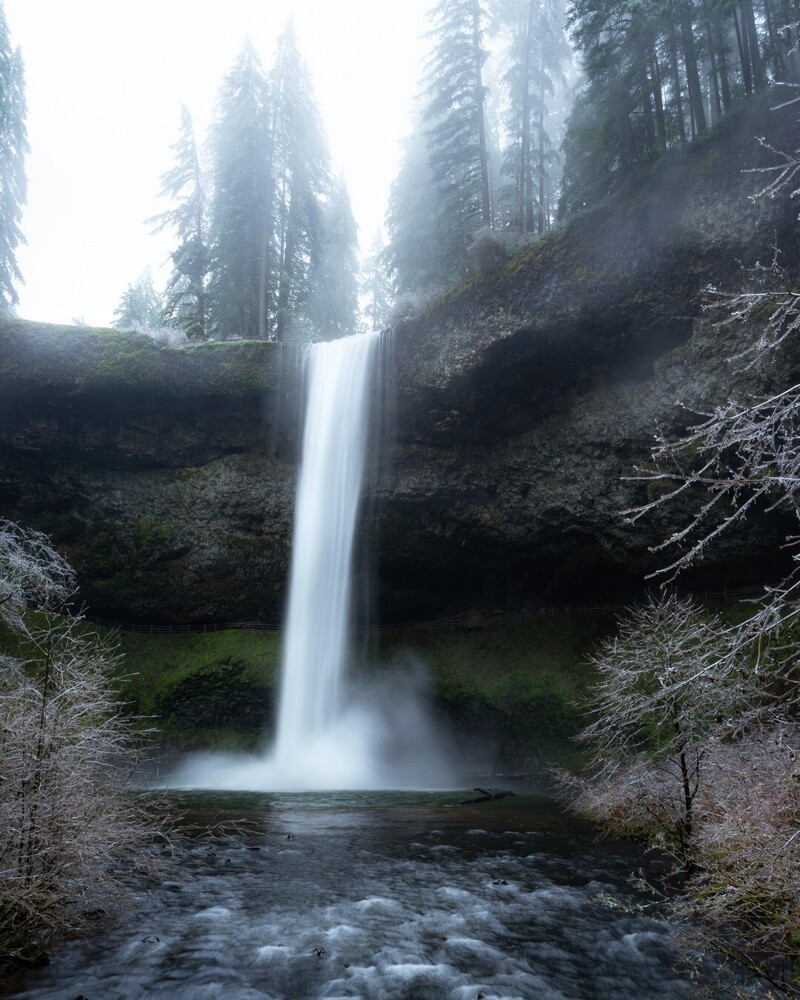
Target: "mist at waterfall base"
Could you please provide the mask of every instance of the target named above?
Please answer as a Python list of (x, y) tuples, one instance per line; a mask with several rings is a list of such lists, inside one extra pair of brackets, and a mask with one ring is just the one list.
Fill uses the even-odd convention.
[(288, 610), (285, 627), (275, 744), (259, 755), (197, 754), (188, 759), (168, 782), (175, 787), (267, 791), (454, 787), (455, 780), (442, 737), (438, 737), (428, 710), (428, 683), (419, 663), (356, 678), (350, 676), (351, 649), (352, 561), (367, 462), (372, 399), (381, 335), (368, 333), (312, 346), (307, 361), (308, 392), (293, 537)]

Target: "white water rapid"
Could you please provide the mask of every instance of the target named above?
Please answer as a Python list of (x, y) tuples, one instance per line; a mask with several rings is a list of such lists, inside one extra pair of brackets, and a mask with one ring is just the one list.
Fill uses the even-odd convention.
[(370, 333), (313, 345), (308, 360), (308, 395), (296, 505), (287, 621), (285, 626), (279, 707), (275, 743), (263, 756), (199, 755), (186, 762), (170, 782), (176, 786), (256, 790), (306, 790), (452, 786), (452, 774), (438, 746), (424, 708), (425, 682), (419, 671), (409, 666), (358, 686), (349, 677), (353, 548), (365, 474), (370, 413), (369, 407), (380, 337)]

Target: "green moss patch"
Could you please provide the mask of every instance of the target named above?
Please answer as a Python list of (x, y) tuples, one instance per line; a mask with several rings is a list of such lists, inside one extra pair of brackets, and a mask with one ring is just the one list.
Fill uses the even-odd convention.
[(192, 345), (181, 349), (171, 348), (141, 334), (107, 329), (73, 327), (6, 319), (0, 322), (0, 391), (17, 395), (47, 392), (52, 395), (70, 398), (109, 396), (113, 399), (134, 393), (169, 396), (174, 401), (258, 395), (276, 387), (281, 377), (281, 345), (257, 341), (237, 341)]
[[(612, 616), (563, 615), (524, 623), (442, 633), (417, 631), (392, 635), (381, 644), (376, 670), (408, 651), (421, 660), (431, 675), (436, 713), (455, 729), (459, 739), (467, 743), (475, 736), (492, 744), (506, 763), (518, 770), (534, 759), (573, 751), (569, 741), (582, 725), (577, 704), (594, 674), (586, 658), (598, 640), (614, 628)], [(280, 656), (280, 637), (277, 633), (234, 630), (193, 634), (118, 634), (123, 659), (121, 672), (128, 676), (123, 692), (132, 709), (179, 748), (251, 748), (260, 743), (274, 719)]]
[(216, 748), (247, 749), (256, 746), (273, 717), (280, 653), (280, 638), (277, 633), (231, 630), (196, 634), (159, 635), (120, 633), (118, 639), (124, 658), (122, 669), (128, 678), (124, 691), (133, 711), (182, 749)]
[(523, 624), (500, 625), (453, 632), (412, 633), (389, 640), (384, 651), (389, 658), (404, 647), (418, 654), (431, 672), (438, 709), (455, 727), (462, 742), (469, 740), (473, 734), (495, 745), (498, 762), (515, 770), (534, 768), (537, 761), (574, 752), (570, 739), (583, 725), (578, 704), (595, 674), (587, 658), (598, 641), (613, 630), (615, 623), (612, 615), (563, 614), (533, 619)]

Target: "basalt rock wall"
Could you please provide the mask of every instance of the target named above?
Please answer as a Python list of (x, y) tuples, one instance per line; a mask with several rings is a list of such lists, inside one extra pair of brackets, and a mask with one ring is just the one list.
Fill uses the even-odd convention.
[[(628, 477), (646, 460), (656, 432), (677, 430), (692, 420), (686, 406), (703, 410), (715, 399), (786, 379), (786, 358), (766, 373), (729, 364), (750, 333), (740, 326), (719, 327), (701, 311), (704, 286), (738, 288), (744, 280), (740, 262), (770, 261), (776, 242), (788, 262), (800, 260), (795, 211), (784, 199), (750, 199), (764, 178), (742, 170), (771, 162), (754, 138), (767, 124), (773, 145), (789, 144), (796, 129), (796, 111), (742, 116), (687, 152), (664, 161), (614, 199), (522, 250), (491, 274), (482, 274), (386, 334), (389, 416), (364, 509), (364, 550), (359, 561), (379, 583), (377, 610), (386, 619), (423, 618), (472, 607), (487, 610), (627, 599), (643, 589), (643, 575), (659, 564), (649, 549), (680, 520), (680, 510), (627, 525), (618, 513), (647, 497), (647, 486)], [(138, 335), (9, 321), (0, 324), (0, 514), (47, 530), (79, 569), (82, 596), (94, 613), (120, 621), (278, 621), (285, 601), (302, 384), (298, 351), (272, 344), (235, 342), (169, 349)], [(766, 517), (721, 543), (689, 582), (713, 590), (769, 578), (781, 523)]]
[[(777, 162), (774, 154), (755, 140), (768, 129), (768, 143), (779, 150), (796, 146), (797, 109), (772, 112), (763, 107), (744, 114), (683, 154), (667, 159), (609, 202), (529, 246), (492, 275), (483, 275), (395, 331), (398, 443), (393, 477), (382, 495), (381, 573), (387, 591), (413, 614), (421, 593), (451, 595), (451, 607), (512, 608), (579, 602), (625, 602), (643, 591), (646, 575), (668, 562), (670, 553), (650, 551), (686, 518), (679, 504), (630, 525), (619, 513), (649, 499), (647, 484), (631, 478), (646, 463), (657, 433), (680, 432), (716, 401), (785, 384), (795, 362), (787, 353), (753, 369), (732, 359), (756, 339), (753, 326), (719, 324), (720, 316), (704, 310), (710, 288), (740, 290), (755, 263), (771, 264), (776, 248), (796, 279), (800, 252), (796, 207), (785, 198), (754, 197), (775, 174), (758, 171)], [(682, 582), (700, 591), (762, 583), (783, 569), (774, 547), (786, 525), (774, 518), (754, 518), (743, 531), (731, 531)]]
[(142, 335), (8, 321), (0, 329), (0, 513), (49, 532), (78, 569), (82, 595), (91, 612), (122, 622), (277, 620), (281, 615), (287, 570), (294, 490), (294, 437), (299, 400), (299, 352), (270, 344), (246, 342), (200, 345), (179, 350), (162, 346)]

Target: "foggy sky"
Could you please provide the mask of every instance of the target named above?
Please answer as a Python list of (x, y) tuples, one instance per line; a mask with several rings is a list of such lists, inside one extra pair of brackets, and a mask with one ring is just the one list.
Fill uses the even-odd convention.
[(206, 0), (70, 0), (4, 0), (12, 44), (21, 46), (26, 72), (30, 153), (27, 162), (29, 192), (22, 227), (29, 245), (17, 251), (23, 275), (18, 313), (25, 318), (64, 323), (80, 317), (93, 325), (108, 325), (124, 290), (150, 264), (159, 286), (166, 276), (171, 235), (151, 236), (145, 220), (170, 206), (158, 197), (161, 175), (173, 165), (172, 145), (178, 137), (180, 103), (188, 105), (199, 138), (204, 140), (220, 83), (248, 36), (269, 69), (277, 36), (292, 16), (299, 48), (309, 69), (331, 149), (334, 171), (345, 176), (359, 225), (362, 251), (367, 250), (385, 211), (389, 187), (398, 167), (400, 142), (410, 128), (412, 104), (419, 87), (429, 0)]

